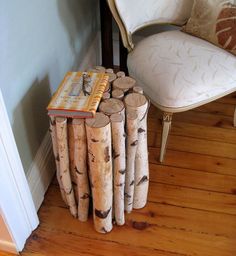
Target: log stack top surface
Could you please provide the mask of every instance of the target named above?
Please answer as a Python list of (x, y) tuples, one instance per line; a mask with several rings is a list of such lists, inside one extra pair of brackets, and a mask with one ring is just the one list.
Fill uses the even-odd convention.
[(107, 99), (102, 102), (101, 103), (99, 107), (99, 111), (100, 111), (109, 116), (115, 113), (119, 113), (123, 111), (124, 107), (124, 103), (120, 100), (119, 99), (115, 99), (111, 98), (112, 99)]
[(132, 107), (139, 107), (145, 105), (147, 102), (147, 100), (145, 96), (141, 94), (137, 93), (130, 93), (132, 94), (128, 94), (125, 98), (125, 100), (124, 100), (126, 105)]
[(94, 118), (90, 118), (86, 119), (86, 125), (90, 127), (96, 128), (100, 128), (104, 127), (110, 123), (110, 121), (109, 117), (102, 113), (97, 112)]
[(113, 88), (115, 89), (119, 89), (125, 92), (129, 91), (131, 89), (135, 86), (136, 82), (133, 78), (129, 77), (121, 77), (117, 79), (113, 82)]

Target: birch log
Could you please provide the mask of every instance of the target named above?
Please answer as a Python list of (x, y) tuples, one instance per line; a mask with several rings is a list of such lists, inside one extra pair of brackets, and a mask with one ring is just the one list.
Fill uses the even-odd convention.
[(83, 222), (87, 221), (88, 217), (89, 206), (90, 192), (88, 176), (87, 165), (87, 143), (86, 132), (85, 128), (84, 119), (73, 119), (72, 123), (74, 139), (74, 158), (76, 177), (77, 181), (78, 203), (78, 219)]
[(104, 92), (102, 98), (102, 100), (105, 100), (110, 98), (110, 93), (108, 92)]
[(56, 174), (60, 190), (63, 201), (67, 204), (67, 202), (65, 192), (62, 183), (60, 173), (60, 164), (58, 150), (57, 140), (56, 131), (56, 125), (55, 118), (51, 116), (50, 119), (50, 129), (49, 129), (51, 136), (52, 141), (53, 151), (54, 156), (56, 165)]
[(101, 73), (105, 73), (106, 72), (106, 68), (102, 66), (95, 66), (94, 69), (99, 71)]
[(143, 88), (139, 86), (134, 86), (133, 88), (133, 92), (136, 93), (144, 94), (143, 93)]
[(149, 184), (149, 169), (148, 158), (147, 135), (147, 115), (149, 106), (149, 102), (144, 95), (136, 93), (132, 93), (127, 95), (125, 99), (125, 103), (127, 112), (134, 111), (137, 113), (138, 119), (138, 143), (136, 155), (135, 160), (135, 178), (134, 195), (133, 208), (138, 209), (142, 208), (146, 205), (147, 201), (148, 190)]
[(106, 73), (114, 73), (114, 70), (112, 68), (108, 68), (107, 70), (106, 68)]
[(112, 98), (119, 99), (119, 100), (123, 100), (124, 96), (124, 92), (123, 91), (119, 89), (116, 89), (112, 91)]
[(120, 71), (116, 73), (117, 77), (118, 78), (125, 77), (125, 72), (121, 71)]
[(56, 120), (56, 129), (58, 148), (60, 164), (60, 173), (61, 179), (65, 193), (67, 202), (70, 209), (71, 214), (75, 217), (77, 217), (77, 210), (74, 193), (72, 185), (71, 176), (70, 178), (69, 159), (68, 147), (67, 128), (67, 119), (65, 118), (61, 118), (57, 117)]
[(74, 156), (74, 132), (72, 124), (72, 119), (70, 118), (71, 119), (67, 119), (68, 135), (68, 142), (69, 154), (69, 158), (70, 172), (72, 183), (76, 183), (77, 182), (75, 169)]
[(126, 137), (124, 129), (124, 119), (122, 115), (120, 114), (114, 114), (110, 117), (112, 129), (112, 140), (113, 158), (114, 188), (114, 211), (116, 223), (119, 225), (124, 225), (125, 221), (124, 212), (124, 192), (125, 182), (126, 160), (126, 156), (125, 137)]
[(124, 103), (120, 100), (111, 98), (111, 99), (104, 100), (104, 101), (100, 103), (99, 107), (99, 111), (110, 117), (112, 114), (121, 113), (125, 119), (125, 110)]
[(137, 149), (138, 141), (138, 117), (137, 113), (133, 111), (129, 111), (126, 115), (127, 138), (126, 147), (126, 155), (127, 153), (126, 160), (126, 167), (125, 188), (125, 210), (129, 213), (132, 211), (133, 207), (134, 190), (135, 168), (135, 158)]
[(116, 79), (113, 83), (113, 89), (119, 89), (123, 91), (125, 93), (129, 91), (135, 86), (136, 82), (133, 78), (126, 76), (128, 77), (123, 77)]
[(108, 77), (109, 75), (109, 80), (108, 80), (111, 85), (117, 78), (116, 74), (112, 73), (107, 73)]
[(110, 121), (108, 117), (102, 113), (96, 113), (95, 118), (90, 119), (86, 119), (86, 128), (88, 149), (89, 163), (91, 182), (92, 191), (93, 199), (93, 208), (94, 224), (96, 232), (105, 233), (112, 231), (112, 211), (113, 195), (112, 172), (111, 145), (111, 128)]

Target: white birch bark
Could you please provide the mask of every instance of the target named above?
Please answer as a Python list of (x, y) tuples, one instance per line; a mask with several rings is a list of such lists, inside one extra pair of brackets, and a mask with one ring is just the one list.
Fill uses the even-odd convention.
[(58, 149), (57, 141), (56, 130), (56, 125), (55, 118), (51, 116), (50, 119), (50, 129), (49, 129), (51, 136), (52, 141), (53, 151), (54, 156), (56, 165), (56, 175), (60, 190), (63, 201), (67, 204), (67, 202), (64, 189), (62, 183), (60, 173), (60, 165)]
[(138, 209), (142, 208), (146, 205), (147, 201), (149, 182), (149, 168), (148, 157), (147, 134), (147, 115), (149, 106), (149, 102), (144, 95), (136, 93), (130, 93), (125, 99), (125, 103), (127, 112), (134, 111), (137, 113), (138, 119), (138, 143), (136, 155), (135, 160), (135, 178), (134, 195), (133, 208)]
[(125, 189), (125, 210), (129, 213), (132, 211), (133, 207), (134, 192), (135, 172), (135, 158), (137, 149), (138, 141), (138, 118), (137, 113), (133, 111), (129, 111), (126, 115), (127, 138), (126, 145), (126, 155), (127, 153), (126, 162), (126, 168)]
[(65, 193), (67, 202), (70, 209), (71, 214), (75, 217), (77, 217), (77, 210), (74, 193), (72, 185), (71, 176), (70, 178), (69, 158), (68, 147), (67, 126), (67, 119), (58, 117), (56, 119), (56, 129), (58, 148), (60, 164), (60, 173), (61, 179)]
[(108, 117), (102, 113), (96, 113), (95, 118), (90, 119), (86, 119), (86, 127), (88, 150), (89, 161), (90, 175), (90, 181), (92, 189), (93, 205), (94, 226), (96, 231), (102, 233), (106, 233), (112, 231), (112, 211), (113, 195), (112, 172), (111, 145), (111, 128), (110, 121)]
[(78, 204), (78, 219), (83, 222), (87, 221), (88, 217), (89, 208), (90, 192), (88, 176), (87, 163), (87, 143), (86, 132), (85, 128), (84, 119), (73, 119), (72, 123), (74, 139), (74, 159), (76, 176), (77, 182)]
[(124, 210), (124, 193), (125, 181), (126, 159), (126, 154), (125, 137), (126, 137), (124, 129), (124, 120), (122, 115), (120, 114), (114, 114), (110, 117), (112, 129), (112, 142), (113, 154), (113, 158), (114, 186), (114, 211), (116, 223), (119, 225), (124, 225), (125, 221)]

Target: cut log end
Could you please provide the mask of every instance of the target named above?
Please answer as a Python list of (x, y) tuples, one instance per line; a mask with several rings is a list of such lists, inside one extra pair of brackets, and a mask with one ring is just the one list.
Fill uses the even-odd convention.
[(122, 100), (124, 97), (124, 92), (123, 91), (119, 89), (116, 89), (112, 91), (112, 98), (118, 99)]
[(146, 104), (147, 102), (147, 100), (145, 96), (141, 94), (137, 93), (130, 93), (132, 94), (128, 94), (125, 98), (124, 103), (125, 101), (125, 105), (132, 107), (140, 107)]
[(96, 128), (100, 128), (104, 127), (110, 123), (110, 121), (109, 117), (102, 113), (98, 113), (100, 112), (96, 113), (95, 117), (94, 118), (90, 118), (86, 119), (86, 125), (90, 127)]
[(113, 82), (113, 85), (114, 89), (119, 89), (125, 92), (129, 91), (131, 89), (135, 86), (136, 82), (133, 78), (129, 77), (121, 77), (117, 79)]
[(115, 99), (111, 99), (113, 98), (105, 100), (102, 102), (101, 103), (99, 107), (99, 111), (109, 116), (115, 113), (121, 113), (124, 109), (124, 104), (121, 100)]

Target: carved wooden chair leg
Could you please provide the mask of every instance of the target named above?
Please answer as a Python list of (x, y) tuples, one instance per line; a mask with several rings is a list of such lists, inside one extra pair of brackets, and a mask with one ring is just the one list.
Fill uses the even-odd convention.
[(168, 135), (171, 127), (172, 115), (172, 113), (163, 113), (163, 123), (162, 134), (161, 143), (160, 158), (160, 162), (163, 162), (166, 149)]
[(234, 117), (233, 124), (235, 128), (236, 126), (236, 109), (235, 107)]

